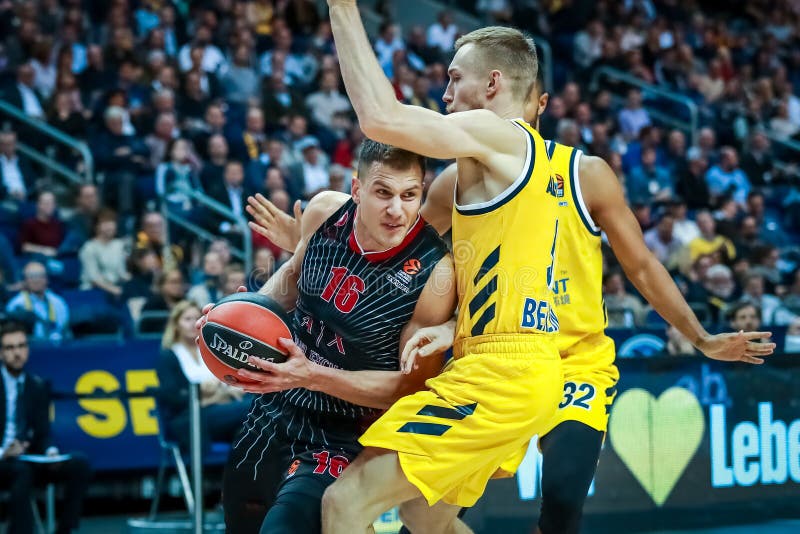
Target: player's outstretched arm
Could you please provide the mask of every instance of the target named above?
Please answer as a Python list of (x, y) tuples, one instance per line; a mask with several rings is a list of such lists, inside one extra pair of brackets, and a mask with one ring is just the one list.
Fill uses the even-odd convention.
[[(320, 391), (358, 405), (381, 409), (386, 409), (401, 397), (422, 388), (426, 379), (438, 374), (442, 365), (441, 353), (421, 360), (419, 365), (409, 375), (398, 371), (350, 371), (325, 367), (310, 361), (291, 340), (281, 339), (281, 344), (290, 353), (287, 361), (277, 364), (254, 358), (248, 361), (263, 372), (256, 372), (240, 369), (237, 374), (257, 381), (259, 385), (246, 385), (243, 390), (254, 393), (268, 393), (297, 388)], [(436, 265), (416, 306), (411, 321), (404, 327), (400, 342), (401, 348), (417, 328), (436, 325), (445, 322), (453, 314), (456, 298), (452, 259), (448, 255)]]
[(355, 0), (328, 0), (332, 28), (345, 87), (359, 121), (360, 127), (369, 138), (426, 156), (438, 159), (469, 157), (475, 158), (491, 168), (499, 165), (502, 158), (525, 153), (526, 139), (519, 129), (489, 110), (474, 110), (445, 115), (421, 107), (405, 105), (397, 101), (394, 90), (379, 65), (366, 34)]
[(449, 231), (452, 225), (452, 213), (454, 202), (454, 194), (458, 171), (457, 164), (454, 163), (449, 166), (436, 177), (430, 185), (424, 202), (421, 208), (420, 213), (425, 220), (441, 235)]
[(248, 198), (247, 212), (252, 216), (253, 220), (248, 222), (249, 227), (257, 233), (268, 239), (277, 246), (288, 252), (294, 252), (301, 237), (301, 227), (302, 211), (300, 201), (296, 201), (293, 207), (294, 217), (277, 208), (269, 199), (259, 193)]
[(667, 322), (675, 327), (709, 358), (728, 361), (741, 361), (754, 364), (763, 363), (762, 357), (771, 354), (775, 347), (775, 343), (760, 343), (756, 340), (770, 338), (771, 332), (755, 332), (712, 335), (707, 332), (697, 318), (667, 271), (646, 246), (638, 223), (626, 203), (618, 180), (609, 166), (600, 158), (582, 155), (579, 170), (580, 186), (592, 219), (607, 235), (610, 244), (628, 278), (653, 307)]

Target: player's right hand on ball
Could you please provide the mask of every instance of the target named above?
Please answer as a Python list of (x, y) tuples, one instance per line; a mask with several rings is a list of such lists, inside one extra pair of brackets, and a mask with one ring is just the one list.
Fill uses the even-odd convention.
[[(208, 303), (201, 309), (202, 316), (196, 321), (195, 326), (198, 336), (202, 327), (206, 322), (208, 313), (212, 310), (215, 305), (214, 303)], [(248, 288), (244, 286), (239, 286), (236, 291), (238, 293), (247, 292)]]
[(453, 345), (456, 321), (452, 319), (447, 322), (437, 326), (421, 328), (407, 341), (403, 349), (400, 360), (400, 369), (403, 374), (409, 374), (415, 367), (415, 362), (417, 357), (426, 357), (444, 352)]
[(277, 246), (289, 252), (294, 252), (300, 239), (302, 212), (300, 201), (296, 201), (293, 207), (294, 217), (277, 208), (271, 201), (259, 193), (248, 198), (247, 212), (253, 217), (254, 221), (248, 222), (249, 227), (257, 233), (268, 239)]

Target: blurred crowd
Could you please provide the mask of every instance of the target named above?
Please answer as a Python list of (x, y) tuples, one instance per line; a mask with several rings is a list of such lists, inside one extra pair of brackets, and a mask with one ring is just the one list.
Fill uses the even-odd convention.
[[(0, 2), (0, 82), (4, 100), (72, 136), (87, 141), (94, 158), (97, 185), (61, 188), (16, 149), (18, 142), (44, 150), (47, 143), (20, 122), (0, 132), (0, 264), (6, 313), (29, 323), (36, 338), (58, 341), (66, 337), (107, 332), (161, 332), (174, 305), (187, 298), (200, 306), (232, 292), (241, 284), (256, 289), (287, 256), (270, 242), (253, 233), (253, 271), (245, 272), (239, 251), (245, 229), (197, 200), (200, 191), (235, 214), (245, 215), (246, 197), (259, 192), (285, 212), (323, 190), (349, 191), (356, 151), (362, 137), (341, 83), (336, 53), (325, 12), (312, 0), (209, 0), (198, 2), (159, 0), (4, 0)], [(752, 306), (752, 327), (785, 326), (800, 336), (800, 204), (799, 155), (788, 146), (800, 136), (800, 5), (789, 0), (735, 3), (664, 0), (456, 0), (429, 20), (403, 28), (395, 22), (399, 4), (383, 1), (375, 6), (384, 18), (373, 37), (375, 52), (400, 101), (441, 111), (454, 39), (469, 29), (456, 25), (456, 9), (474, 13), (488, 22), (514, 25), (547, 40), (553, 51), (553, 89), (540, 128), (543, 135), (605, 159), (618, 175), (650, 248), (668, 268), (700, 318), (713, 328), (739, 327), (737, 312)], [(691, 133), (663, 122), (653, 110), (676, 114), (639, 87), (590, 83), (598, 67), (613, 67), (691, 99), (700, 108), (699, 129)], [(609, 249), (604, 280), (610, 327), (664, 326), (625, 279)], [(208, 243), (163, 216), (166, 212), (217, 237)], [(83, 161), (62, 146), (54, 153), (61, 164), (80, 171)], [(429, 171), (428, 182), (446, 162), (436, 162)]]

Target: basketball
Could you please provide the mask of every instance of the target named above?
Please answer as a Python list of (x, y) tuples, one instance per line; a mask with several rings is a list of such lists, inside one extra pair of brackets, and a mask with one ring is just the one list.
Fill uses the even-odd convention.
[(292, 338), (290, 327), (290, 319), (282, 307), (269, 297), (255, 293), (236, 293), (220, 300), (207, 315), (207, 320), (201, 329), (198, 343), (201, 355), (205, 364), (212, 373), (221, 380), (231, 385), (251, 384), (256, 382), (238, 376), (237, 370), (241, 368), (257, 371), (259, 369), (246, 362), (248, 357), (252, 356), (276, 363), (285, 362), (287, 353), (278, 344), (278, 338)]

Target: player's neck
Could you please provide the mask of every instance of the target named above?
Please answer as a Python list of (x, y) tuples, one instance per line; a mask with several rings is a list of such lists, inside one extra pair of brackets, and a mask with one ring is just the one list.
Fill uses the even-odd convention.
[(506, 119), (512, 119), (519, 118), (524, 116), (524, 106), (522, 103), (502, 98), (495, 98), (487, 103), (486, 109), (490, 110), (500, 117)]

